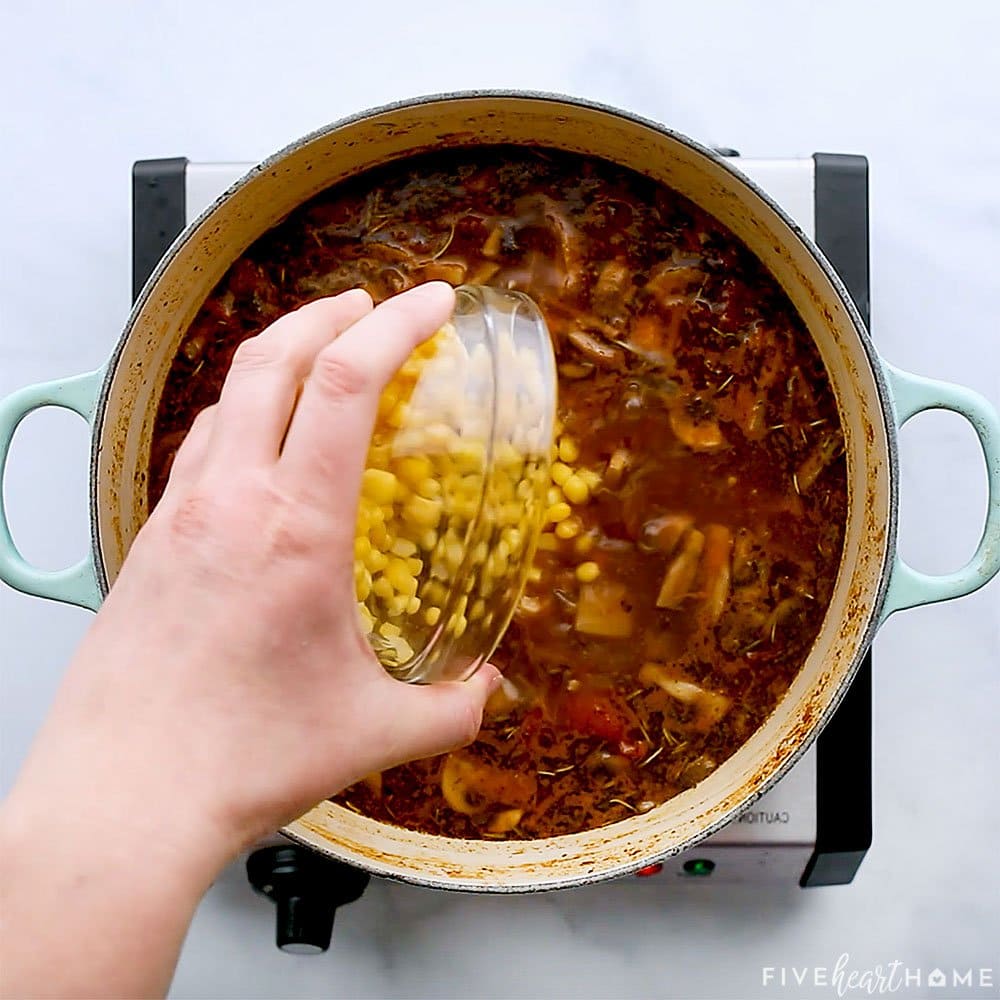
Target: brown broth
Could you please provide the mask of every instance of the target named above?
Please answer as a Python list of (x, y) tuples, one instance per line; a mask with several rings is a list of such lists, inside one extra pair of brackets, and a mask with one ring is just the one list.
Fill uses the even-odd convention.
[[(492, 699), (477, 743), (457, 753), (398, 767), (347, 790), (337, 800), (376, 818), (424, 831), (459, 837), (532, 838), (580, 831), (644, 812), (704, 778), (736, 751), (770, 714), (803, 663), (827, 609), (840, 557), (847, 506), (843, 442), (835, 400), (815, 346), (778, 283), (731, 233), (674, 191), (606, 161), (542, 149), (492, 147), (414, 157), (333, 187), (296, 210), (236, 261), (196, 315), (171, 368), (157, 415), (149, 481), (150, 507), (161, 495), (174, 453), (198, 411), (216, 400), (237, 344), (303, 302), (361, 285), (378, 301), (423, 280), (482, 283), (524, 290), (540, 304), (552, 334), (560, 370), (559, 414), (564, 432), (580, 449), (571, 465), (602, 476), (589, 501), (574, 507), (576, 537), (551, 539), (535, 559), (541, 578), (532, 583), (494, 659), (510, 682)], [(596, 562), (601, 574), (593, 584), (581, 584), (575, 570), (582, 561)], [(594, 635), (589, 620), (619, 628), (627, 634)], [(675, 586), (658, 604), (665, 578), (672, 572)]]

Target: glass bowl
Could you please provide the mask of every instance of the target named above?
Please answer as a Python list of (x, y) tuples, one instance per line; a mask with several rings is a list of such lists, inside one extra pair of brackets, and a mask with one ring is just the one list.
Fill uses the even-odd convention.
[(355, 586), (363, 629), (382, 666), (397, 679), (423, 683), (467, 678), (492, 654), (508, 625), (525, 585), (544, 514), (553, 437), (557, 384), (554, 355), (547, 327), (537, 305), (523, 293), (467, 284), (457, 288), (453, 319), (413, 353), (383, 392), (362, 478), (355, 543)]

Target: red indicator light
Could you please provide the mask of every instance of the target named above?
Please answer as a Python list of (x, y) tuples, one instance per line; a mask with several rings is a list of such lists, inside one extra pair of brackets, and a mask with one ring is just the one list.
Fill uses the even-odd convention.
[(663, 863), (653, 863), (637, 870), (635, 874), (638, 877), (647, 877), (659, 874), (663, 869)]

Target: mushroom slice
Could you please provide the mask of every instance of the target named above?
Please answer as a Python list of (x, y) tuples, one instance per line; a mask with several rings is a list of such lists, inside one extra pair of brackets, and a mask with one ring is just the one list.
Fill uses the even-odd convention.
[(523, 809), (512, 808), (500, 811), (492, 817), (487, 826), (487, 830), (492, 833), (506, 833), (515, 828), (522, 818), (524, 813)]
[(627, 306), (632, 292), (632, 279), (630, 271), (623, 261), (611, 260), (605, 262), (601, 267), (591, 295), (591, 302), (597, 314), (609, 322), (623, 322), (627, 317)]
[(589, 359), (602, 368), (621, 368), (624, 362), (624, 353), (618, 348), (583, 330), (578, 329), (570, 332), (567, 336), (568, 341)]
[(466, 758), (453, 754), (448, 755), (441, 774), (441, 789), (443, 796), (450, 807), (460, 813), (472, 816), (483, 812), (487, 804), (473, 786), (475, 774), (478, 765)]
[(679, 551), (670, 564), (664, 576), (656, 602), (657, 607), (673, 610), (677, 610), (691, 591), (698, 570), (699, 562), (705, 542), (705, 535), (697, 529), (693, 529), (688, 532)]
[(647, 663), (640, 668), (639, 675), (640, 683), (649, 686), (658, 686), (669, 695), (683, 704), (692, 706), (696, 713), (691, 725), (693, 729), (702, 733), (707, 732), (723, 718), (732, 706), (731, 699), (720, 693), (711, 691), (681, 676), (677, 676), (665, 664)]
[(526, 806), (534, 799), (537, 783), (536, 775), (495, 767), (475, 759), (468, 754), (452, 753), (447, 756), (441, 775), (441, 789), (446, 802), (456, 811), (469, 816), (479, 816), (495, 805)]
[(639, 544), (642, 549), (657, 550), (668, 556), (672, 554), (687, 532), (693, 525), (693, 518), (690, 514), (678, 513), (661, 515), (646, 522), (642, 527)]
[(623, 447), (618, 447), (610, 457), (603, 478), (606, 485), (611, 489), (615, 489), (620, 485), (625, 474), (631, 464), (632, 460), (629, 450)]

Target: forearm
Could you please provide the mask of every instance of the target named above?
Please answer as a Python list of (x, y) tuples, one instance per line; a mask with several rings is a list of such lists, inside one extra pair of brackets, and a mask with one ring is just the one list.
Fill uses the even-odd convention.
[(165, 995), (190, 920), (200, 899), (228, 857), (228, 848), (207, 832), (200, 837), (192, 821), (189, 835), (177, 836), (187, 819), (177, 820), (184, 807), (168, 790), (151, 787), (137, 794), (126, 779), (109, 787), (96, 776), (90, 782), (41, 780), (41, 768), (30, 768), (0, 810), (0, 992), (5, 996), (140, 997)]

